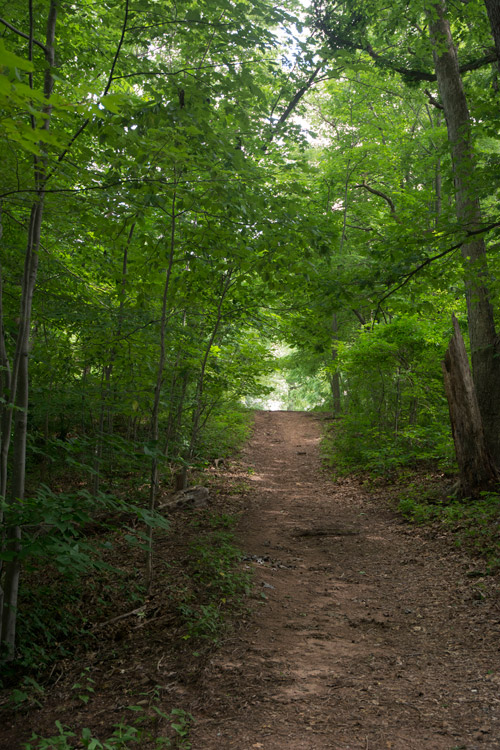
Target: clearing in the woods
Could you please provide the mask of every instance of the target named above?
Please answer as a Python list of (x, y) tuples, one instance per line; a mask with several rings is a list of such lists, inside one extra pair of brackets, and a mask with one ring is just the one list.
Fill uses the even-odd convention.
[[(9, 716), (0, 735), (1, 750), (21, 747), (32, 731), (46, 734), (56, 719), (69, 726), (91, 726), (97, 736), (118, 719), (130, 702), (143, 706), (154, 697), (165, 712), (176, 706), (192, 713), (195, 720), (185, 745), (197, 750), (447, 750), (500, 748), (500, 609), (495, 579), (471, 577), (472, 563), (456, 549), (447, 534), (408, 526), (391, 508), (386, 499), (353, 479), (332, 479), (322, 467), (319, 451), (321, 418), (295, 412), (259, 412), (239, 470), (218, 471), (219, 492), (213, 494), (213, 510), (239, 511), (238, 541), (246, 556), (242, 566), (253, 571), (255, 585), (250, 609), (217, 647), (199, 656), (188, 643), (182, 648), (172, 647), (175, 619), (168, 613), (169, 591), (154, 590), (148, 608), (135, 616), (110, 618), (103, 628), (96, 625), (96, 652), (82, 654), (77, 665), (69, 660), (55, 673), (42, 705), (27, 715)], [(157, 546), (156, 565), (181, 542), (182, 530)], [(85, 669), (93, 682), (85, 701), (75, 695), (74, 683)], [(176, 515), (180, 530), (187, 525), (181, 510)]]

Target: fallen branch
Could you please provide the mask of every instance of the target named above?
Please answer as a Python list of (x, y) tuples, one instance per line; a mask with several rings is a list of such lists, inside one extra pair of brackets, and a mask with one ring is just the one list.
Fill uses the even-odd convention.
[(97, 627), (101, 628), (118, 621), (126, 618), (135, 614), (142, 616), (145, 614), (145, 606), (147, 605), (143, 605), (133, 610), (110, 619), (102, 623), (97, 624)]

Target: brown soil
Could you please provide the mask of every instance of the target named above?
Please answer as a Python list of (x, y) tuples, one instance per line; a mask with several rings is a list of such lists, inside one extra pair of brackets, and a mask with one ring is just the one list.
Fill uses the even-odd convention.
[(460, 557), (446, 537), (433, 538), (406, 525), (382, 503), (373, 499), (354, 480), (331, 481), (322, 470), (319, 455), (320, 425), (317, 419), (302, 413), (257, 413), (255, 432), (246, 452), (246, 460), (256, 468), (240, 529), (241, 544), (251, 559), (257, 582), (266, 599), (255, 611), (247, 627), (215, 654), (205, 669), (203, 684), (197, 686), (194, 750), (262, 748), (266, 750), (435, 750), (500, 748), (500, 610), (493, 582), (472, 582), (464, 576), (470, 563)]
[[(491, 578), (468, 578), (472, 562), (456, 549), (446, 533), (409, 527), (391, 509), (385, 497), (376, 497), (353, 478), (334, 481), (322, 469), (319, 454), (321, 419), (302, 413), (260, 412), (241, 467), (211, 473), (214, 510), (240, 513), (238, 539), (247, 559), (242, 564), (254, 572), (255, 592), (251, 607), (219, 647), (196, 655), (177, 628), (171, 590), (160, 575), (145, 609), (122, 618), (131, 607), (118, 607), (97, 627), (95, 652), (79, 654), (77, 663), (68, 660), (53, 673), (42, 707), (27, 714), (3, 712), (0, 750), (16, 750), (33, 732), (53, 734), (55, 718), (74, 728), (89, 726), (103, 739), (129, 704), (149, 705), (158, 694), (165, 713), (175, 706), (191, 712), (196, 720), (191, 733), (192, 750), (426, 750), (485, 750), (500, 747), (500, 611), (497, 580)], [(157, 567), (176, 556), (182, 559), (187, 512), (173, 518), (174, 532), (157, 544)], [(86, 706), (78, 700), (72, 687), (87, 667), (95, 688)], [(138, 564), (126, 550), (122, 564)]]

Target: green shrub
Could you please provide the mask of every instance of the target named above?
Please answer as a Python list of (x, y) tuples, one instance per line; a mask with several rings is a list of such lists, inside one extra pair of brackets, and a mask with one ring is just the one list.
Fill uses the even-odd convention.
[(343, 472), (363, 470), (376, 475), (391, 473), (400, 466), (408, 466), (420, 461), (433, 461), (448, 466), (453, 463), (453, 447), (446, 400), (442, 380), (440, 361), (444, 352), (446, 331), (440, 332), (435, 325), (412, 317), (404, 317), (376, 327), (362, 330), (354, 342), (339, 344), (338, 366), (341, 372), (346, 396), (344, 400), (344, 416), (336, 422), (336, 429), (325, 451), (336, 470)]

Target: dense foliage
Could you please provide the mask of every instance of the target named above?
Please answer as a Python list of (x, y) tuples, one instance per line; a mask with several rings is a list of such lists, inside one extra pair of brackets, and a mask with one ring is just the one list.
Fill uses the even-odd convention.
[[(146, 550), (145, 589), (153, 578), (153, 529), (169, 525), (155, 507), (161, 486), (184, 485), (191, 470), (232, 451), (249, 424), (242, 403), (253, 405), (277, 388), (284, 408), (324, 407), (337, 415), (336, 465), (379, 472), (424, 460), (451, 463), (453, 450), (440, 364), (450, 336), (452, 312), (470, 335), (474, 373), (487, 435), (499, 435), (497, 407), (490, 407), (497, 387), (498, 235), (498, 61), (486, 7), (478, 0), (445, 8), (442, 3), (315, 2), (307, 11), (291, 0), (281, 3), (197, 0), (170, 6), (151, 0), (69, 4), (56, 0), (0, 3), (0, 156), (2, 165), (0, 302), (2, 559), (3, 651), (13, 660), (20, 572), (47, 561), (68, 577), (104, 563), (83, 533), (98, 515), (104, 526), (121, 513), (143, 525), (129, 537)], [(438, 21), (456, 45), (466, 110), (458, 143), (450, 125), (454, 117), (440, 65), (447, 48)], [(29, 639), (31, 624), (21, 624), (22, 637)], [(291, 347), (276, 358), (277, 345)]]

